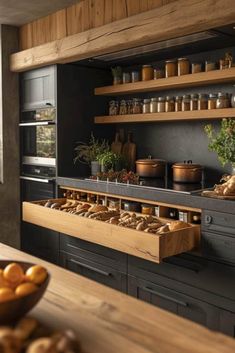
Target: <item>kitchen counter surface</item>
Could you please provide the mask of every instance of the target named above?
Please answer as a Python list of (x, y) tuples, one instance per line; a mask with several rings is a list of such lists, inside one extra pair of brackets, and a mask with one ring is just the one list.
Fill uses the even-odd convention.
[(53, 265), (14, 249), (0, 243), (0, 258), (4, 259), (28, 261), (46, 266), (52, 277), (46, 294), (36, 308), (32, 311), (32, 315), (37, 318), (43, 323), (57, 329), (72, 328), (77, 334), (82, 344), (82, 353), (118, 353), (122, 352), (129, 353), (222, 353), (235, 353), (235, 340), (219, 333), (213, 332), (201, 326), (133, 298)]
[(172, 191), (160, 190), (155, 188), (149, 187), (144, 187), (132, 185), (128, 185), (103, 182), (99, 182), (90, 180), (77, 178), (58, 177), (57, 181), (59, 186), (70, 187), (86, 190), (99, 192), (103, 193), (107, 193), (124, 197), (131, 197), (138, 198), (151, 201), (155, 201), (184, 206), (208, 210), (212, 210), (226, 213), (235, 214), (235, 201), (221, 200), (200, 196), (200, 194), (189, 194)]

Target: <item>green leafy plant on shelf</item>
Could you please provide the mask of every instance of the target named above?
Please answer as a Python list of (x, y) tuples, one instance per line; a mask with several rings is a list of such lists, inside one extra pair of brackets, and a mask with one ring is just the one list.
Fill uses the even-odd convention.
[(114, 170), (118, 168), (118, 164), (120, 164), (122, 160), (122, 157), (109, 150), (102, 153), (98, 156), (98, 160), (104, 172), (105, 171)]
[(82, 142), (78, 142), (78, 143), (74, 150), (76, 155), (74, 159), (74, 163), (80, 162), (81, 163), (91, 165), (91, 162), (96, 161), (98, 161), (99, 156), (104, 153), (110, 150), (109, 143), (104, 139), (100, 140), (95, 138), (92, 132), (89, 142), (89, 143)]
[(234, 169), (235, 165), (235, 119), (222, 119), (220, 130), (217, 133), (211, 124), (205, 125), (205, 131), (207, 135), (209, 140), (209, 144), (208, 146), (210, 151), (213, 151), (217, 153), (220, 163), (224, 166), (227, 164), (231, 164)]

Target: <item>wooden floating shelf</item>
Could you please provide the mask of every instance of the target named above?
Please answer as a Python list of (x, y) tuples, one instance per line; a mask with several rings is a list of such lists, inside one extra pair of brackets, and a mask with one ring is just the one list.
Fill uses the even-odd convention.
[(235, 108), (228, 108), (224, 109), (201, 110), (178, 112), (161, 113), (141, 114), (115, 115), (117, 116), (99, 116), (95, 117), (95, 124), (105, 124), (124, 123), (147, 122), (164, 122), (173, 121), (196, 120), (207, 120), (214, 119), (231, 118), (235, 118)]
[(116, 85), (101, 87), (95, 89), (95, 95), (122, 95), (136, 93), (141, 92), (160, 91), (177, 88), (190, 87), (229, 82), (235, 82), (235, 67), (229, 69), (219, 70), (215, 70), (207, 72), (203, 72), (181, 76), (178, 76), (147, 81), (140, 81), (135, 83), (131, 83)]

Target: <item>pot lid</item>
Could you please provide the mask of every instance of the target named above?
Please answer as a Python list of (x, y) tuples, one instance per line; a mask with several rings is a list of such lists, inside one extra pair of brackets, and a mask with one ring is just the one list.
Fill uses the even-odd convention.
[(157, 164), (155, 163), (160, 164), (164, 164), (165, 166), (166, 162), (167, 161), (160, 159), (152, 159), (151, 155), (150, 157), (149, 155), (148, 158), (144, 159), (140, 159), (136, 160), (136, 164), (141, 164), (148, 165)]
[(200, 164), (192, 163), (192, 161), (191, 160), (187, 160), (189, 161), (180, 162), (173, 164), (172, 168), (178, 168), (187, 169), (198, 168), (203, 169), (203, 168)]

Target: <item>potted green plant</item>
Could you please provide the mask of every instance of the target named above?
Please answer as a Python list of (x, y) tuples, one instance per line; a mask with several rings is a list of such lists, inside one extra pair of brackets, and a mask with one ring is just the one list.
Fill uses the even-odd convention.
[(100, 140), (95, 138), (93, 134), (94, 133), (91, 133), (91, 137), (88, 144), (84, 142), (78, 142), (78, 143), (74, 150), (75, 150), (76, 156), (74, 159), (74, 163), (81, 162), (79, 163), (88, 164), (91, 168), (91, 175), (96, 175), (99, 171), (100, 173), (100, 164), (98, 158), (101, 154), (109, 150), (109, 146), (108, 142), (104, 139)]
[(205, 125), (205, 131), (209, 139), (209, 150), (217, 153), (219, 161), (223, 166), (227, 164), (231, 164), (233, 171), (233, 175), (235, 172), (235, 119), (222, 119), (220, 130), (218, 132), (213, 129), (212, 124)]
[(101, 166), (101, 170), (102, 172), (106, 172), (110, 170), (114, 170), (119, 169), (120, 166), (118, 165), (121, 161), (121, 156), (116, 154), (113, 152), (109, 150), (106, 151), (102, 153), (98, 156), (98, 160)]
[(122, 68), (119, 66), (115, 66), (117, 67), (112, 67), (111, 70), (113, 78), (113, 85), (121, 84), (122, 82)]

